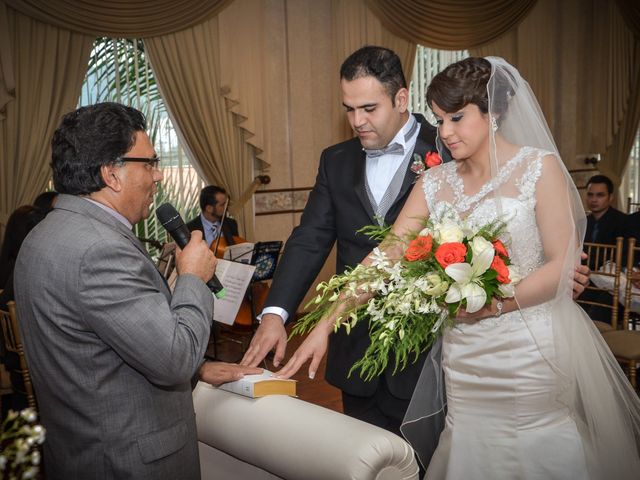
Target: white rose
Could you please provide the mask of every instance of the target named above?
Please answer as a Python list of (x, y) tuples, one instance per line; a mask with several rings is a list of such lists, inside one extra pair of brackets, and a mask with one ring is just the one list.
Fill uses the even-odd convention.
[(449, 285), (447, 281), (442, 280), (438, 274), (430, 274), (425, 277), (429, 285), (424, 291), (427, 294), (436, 297), (446, 292)]
[(471, 240), (470, 245), (473, 253), (473, 257), (475, 258), (479, 257), (481, 253), (488, 249), (495, 250), (492, 244), (484, 238), (480, 236), (476, 236)]
[(464, 235), (462, 229), (455, 223), (450, 221), (446, 221), (443, 223), (438, 225), (436, 229), (436, 239), (440, 244), (444, 243), (457, 242), (462, 242)]
[(418, 236), (425, 236), (432, 235), (430, 228), (426, 227), (419, 232)]

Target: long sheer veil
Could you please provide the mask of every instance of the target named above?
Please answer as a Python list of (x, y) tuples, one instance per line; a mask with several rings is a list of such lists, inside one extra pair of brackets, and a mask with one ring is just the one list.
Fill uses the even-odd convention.
[[(577, 426), (582, 439), (591, 479), (631, 479), (640, 476), (640, 401), (593, 323), (572, 299), (572, 282), (575, 265), (579, 263), (586, 226), (586, 218), (580, 197), (567, 170), (562, 161), (537, 101), (528, 84), (514, 67), (499, 57), (487, 57), (493, 68), (487, 86), (489, 115), (490, 155), (493, 188), (488, 195), (495, 201), (497, 217), (503, 213), (503, 203), (514, 196), (520, 187), (511, 177), (513, 166), (507, 161), (514, 155), (509, 146), (533, 147), (545, 152), (542, 174), (536, 186), (553, 196), (564, 221), (554, 227), (560, 230), (565, 252), (561, 266), (540, 279), (541, 284), (552, 285), (552, 292), (541, 292), (539, 301), (523, 305), (516, 294), (520, 314), (540, 352), (555, 374), (555, 394), (558, 401), (567, 407)], [(446, 413), (446, 398), (441, 359), (441, 349), (439, 343), (433, 347), (425, 364), (401, 428), (402, 433), (413, 446), (421, 462), (426, 466), (435, 451)], [(551, 317), (552, 334), (542, 333), (530, 313), (535, 303), (544, 303)], [(519, 167), (525, 178), (530, 172), (526, 160)], [(546, 220), (539, 215), (536, 220), (540, 227)]]

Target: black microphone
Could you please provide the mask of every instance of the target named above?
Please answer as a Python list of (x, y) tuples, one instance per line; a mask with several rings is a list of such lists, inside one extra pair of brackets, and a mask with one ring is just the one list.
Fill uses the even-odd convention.
[[(161, 224), (167, 231), (178, 246), (182, 249), (186, 246), (190, 239), (190, 233), (182, 218), (175, 208), (170, 203), (166, 203), (157, 208), (156, 215)], [(214, 273), (212, 278), (206, 284), (214, 294), (216, 298), (220, 299), (224, 298), (226, 291)]]

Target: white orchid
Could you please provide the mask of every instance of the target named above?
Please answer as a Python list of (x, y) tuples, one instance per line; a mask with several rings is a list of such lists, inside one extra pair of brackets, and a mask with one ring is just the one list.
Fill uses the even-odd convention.
[(480, 277), (490, 268), (494, 255), (494, 247), (483, 249), (478, 255), (473, 257), (471, 264), (465, 263), (460, 263), (452, 264), (446, 267), (445, 272), (456, 281), (450, 287), (445, 298), (445, 302), (450, 303), (455, 303), (466, 298), (466, 311), (470, 313), (478, 312), (485, 304), (487, 299), (486, 291), (481, 285)]
[[(375, 267), (380, 270), (383, 270), (389, 268), (391, 264), (385, 252), (381, 251), (379, 247), (375, 247), (370, 255), (372, 261), (371, 265)], [(356, 269), (362, 265), (359, 264), (356, 268)]]

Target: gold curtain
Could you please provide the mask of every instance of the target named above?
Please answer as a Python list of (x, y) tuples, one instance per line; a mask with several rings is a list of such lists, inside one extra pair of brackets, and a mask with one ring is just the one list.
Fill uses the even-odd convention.
[[(11, 62), (8, 66), (15, 75), (15, 98), (5, 104), (5, 115), (0, 120), (0, 223), (3, 231), (10, 213), (18, 206), (32, 203), (37, 194), (44, 190), (50, 175), (50, 140), (63, 114), (75, 108), (87, 67), (93, 37), (50, 26), (23, 15), (8, 8), (6, 12), (7, 37), (10, 43)], [(2, 59), (6, 85), (6, 65)]]
[[(226, 188), (232, 199), (237, 200), (252, 180), (252, 153), (236, 124), (235, 114), (227, 107), (220, 82), (219, 19), (214, 17), (204, 22), (176, 33), (144, 39), (148, 54), (161, 91), (182, 142), (200, 175), (208, 181)], [(245, 237), (253, 238), (253, 219), (245, 216), (244, 212), (237, 210), (239, 224), (244, 227)]]
[(96, 36), (129, 37), (147, 37), (165, 34), (185, 29), (217, 14), (233, 0), (139, 0), (133, 1), (111, 0), (5, 0), (7, 4), (17, 11), (48, 24), (74, 31)]
[(15, 97), (15, 84), (14, 69), (12, 57), (10, 37), (9, 32), (9, 23), (6, 5), (0, 0), (0, 120), (5, 118), (5, 105)]
[(619, 9), (628, 27), (633, 33), (636, 37), (640, 37), (640, 3), (636, 0), (616, 0)]
[(242, 129), (243, 138), (254, 147), (256, 157), (269, 163), (264, 154), (264, 138), (263, 97), (270, 94), (264, 88), (264, 59), (268, 57), (267, 42), (265, 36), (265, 2), (261, 0), (234, 0), (226, 9), (219, 14), (217, 47), (219, 54), (219, 75), (222, 94), (226, 101), (227, 108), (235, 114), (238, 127)]
[(449, 50), (469, 49), (493, 41), (516, 26), (524, 19), (537, 0), (470, 0), (453, 2), (449, 0), (367, 0), (367, 4), (389, 31), (410, 41), (434, 48)]

